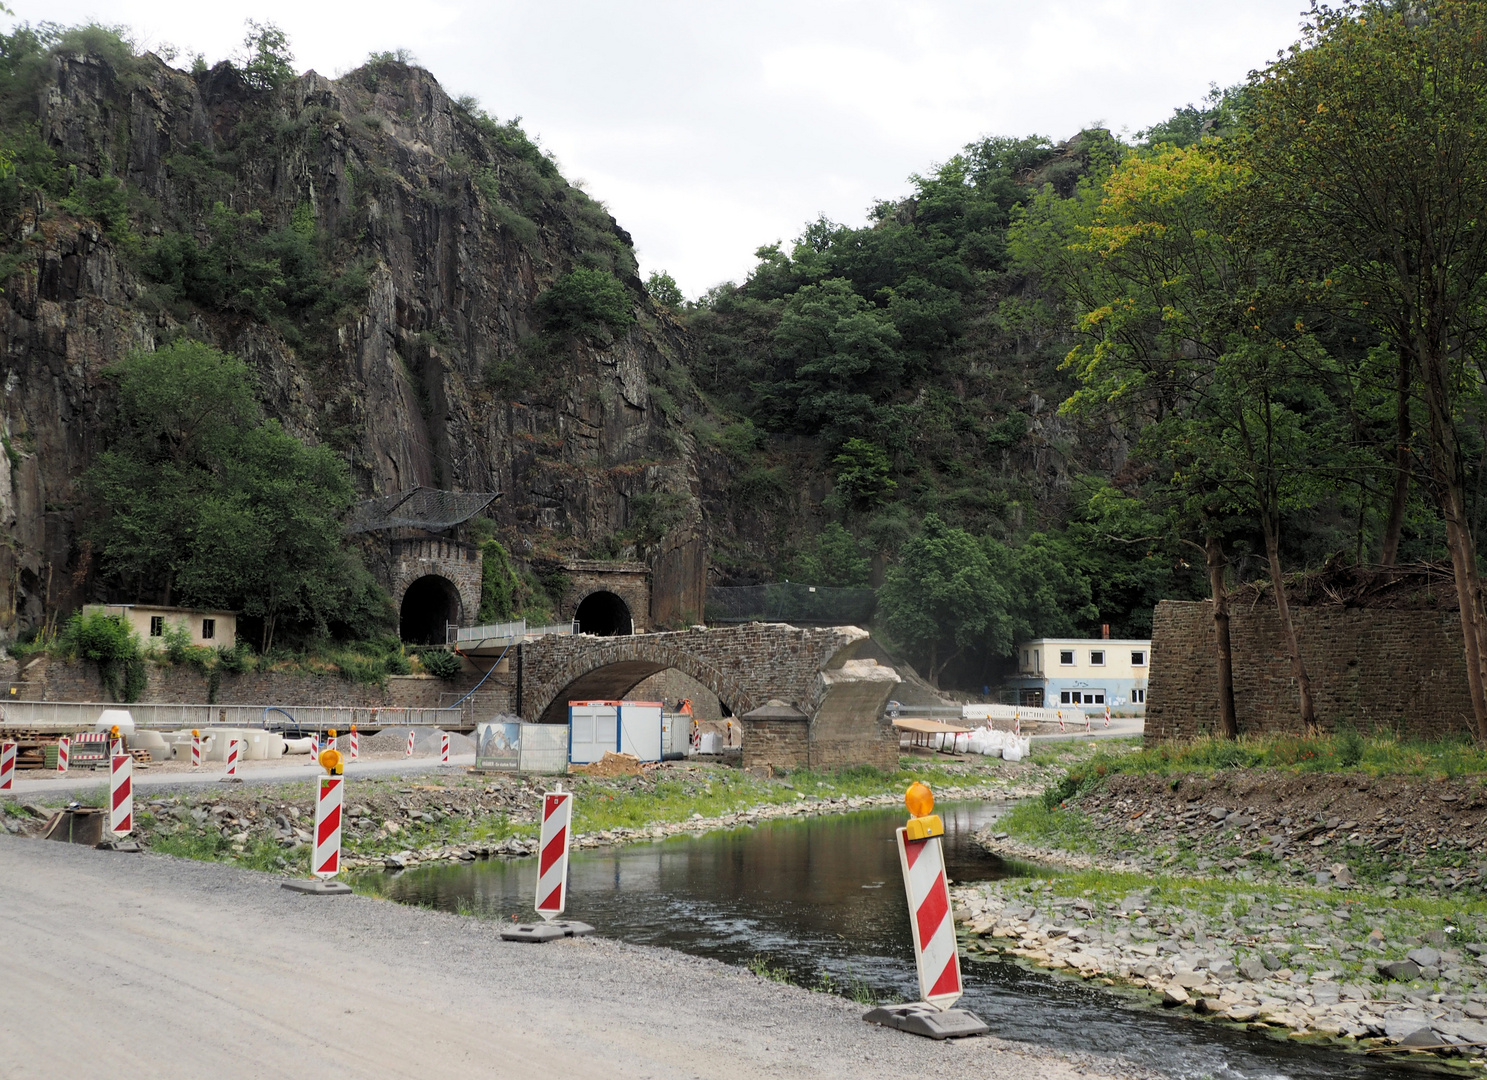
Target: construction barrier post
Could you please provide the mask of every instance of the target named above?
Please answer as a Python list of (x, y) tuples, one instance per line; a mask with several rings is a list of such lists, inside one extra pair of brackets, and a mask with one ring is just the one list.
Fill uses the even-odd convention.
[(317, 878), (328, 879), (338, 875), (342, 827), (342, 811), (344, 796), (344, 777), (323, 774), (319, 779), (315, 826), (315, 834), (312, 858), (312, 872)]
[(201, 740), (199, 730), (192, 729), (191, 765), (193, 768), (201, 766)]
[(110, 831), (115, 838), (126, 836), (132, 831), (132, 756), (125, 753), (111, 755), (110, 811)]
[(927, 785), (917, 782), (910, 786), (904, 798), (912, 818), (895, 832), (906, 891), (921, 999), (919, 1003), (875, 1008), (862, 1019), (939, 1039), (987, 1033), (987, 1025), (971, 1013), (951, 1008), (963, 993), (957, 945), (942, 846), (944, 827), (938, 815), (933, 814), (934, 796)]
[(1110, 725), (1110, 719), (1111, 717), (1109, 704), (1107, 700), (1104, 710), (1104, 727), (1108, 729)]
[(319, 738), (318, 733), (312, 733), (310, 736), (310, 762), (312, 767), (317, 765), (320, 751)]
[(69, 772), (69, 764), (71, 739), (65, 735), (58, 739), (57, 750), (57, 763), (56, 770), (60, 775)]
[(450, 763), (450, 734), (447, 732), (441, 732), (441, 763), (446, 765)]
[(0, 746), (0, 791), (7, 791), (12, 790), (18, 744), (11, 742), (2, 742)]
[(349, 758), (353, 761), (358, 760), (359, 756), (358, 733), (356, 726), (352, 725), (350, 729), (349, 738)]
[(546, 921), (562, 914), (566, 908), (567, 878), (573, 794), (559, 790), (544, 794), (539, 850), (539, 877), (536, 890), (536, 910)]
[(1061, 709), (1058, 709), (1056, 713), (1060, 731), (1062, 732), (1066, 731)]
[(231, 779), (236, 778), (240, 751), (240, 740), (232, 739), (229, 743), (226, 760), (225, 778)]
[(415, 735), (414, 731), (410, 728), (408, 735), (405, 756), (411, 757), (414, 751)]

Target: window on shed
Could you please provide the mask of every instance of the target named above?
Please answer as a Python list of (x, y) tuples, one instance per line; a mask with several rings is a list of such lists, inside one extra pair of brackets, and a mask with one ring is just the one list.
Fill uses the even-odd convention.
[(202, 621), (201, 638), (205, 640), (210, 640), (215, 638), (215, 620), (211, 618), (204, 618)]
[(163, 637), (164, 620), (164, 616), (152, 616), (150, 620), (149, 637)]

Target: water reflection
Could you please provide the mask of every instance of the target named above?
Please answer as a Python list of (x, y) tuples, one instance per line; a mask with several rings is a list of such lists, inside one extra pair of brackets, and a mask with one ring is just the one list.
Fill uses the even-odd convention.
[[(765, 824), (727, 832), (573, 854), (570, 872), (570, 916), (590, 922), (604, 935), (744, 964), (757, 957), (807, 986), (830, 981), (837, 989), (866, 988), (879, 997), (917, 998), (904, 895), (892, 832), (905, 815), (893, 810)], [(1072, 1049), (1116, 1054), (1175, 1077), (1253, 1078), (1396, 1077), (1411, 1072), (1405, 1065), (1285, 1042), (1141, 1008), (1087, 983), (1060, 979), (1009, 964), (966, 961), (964, 1005), (982, 1014), (1000, 1036)], [(536, 866), (531, 859), (432, 867), (373, 881), (393, 899), (500, 918), (531, 918)], [(973, 833), (1005, 809), (996, 803), (940, 804), (946, 824), (946, 868), (953, 881), (987, 880), (1027, 872), (988, 855), (970, 842)]]

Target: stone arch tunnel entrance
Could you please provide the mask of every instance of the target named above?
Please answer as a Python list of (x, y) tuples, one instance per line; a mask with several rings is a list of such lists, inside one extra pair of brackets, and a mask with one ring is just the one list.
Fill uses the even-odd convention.
[(400, 613), (400, 637), (405, 642), (415, 644), (444, 644), (446, 640), (446, 623), (460, 623), (461, 605), (459, 593), (453, 582), (439, 575), (426, 575), (413, 581), (404, 593)]
[(622, 598), (612, 592), (601, 590), (590, 594), (578, 605), (575, 615), (581, 633), (604, 637), (633, 634), (634, 624), (630, 608)]

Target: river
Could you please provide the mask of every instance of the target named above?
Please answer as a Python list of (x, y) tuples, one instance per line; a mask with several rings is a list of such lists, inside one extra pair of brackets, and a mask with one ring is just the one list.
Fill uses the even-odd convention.
[[(903, 811), (887, 810), (773, 822), (749, 828), (573, 853), (568, 916), (590, 922), (599, 934), (638, 944), (663, 946), (736, 964), (782, 969), (803, 985), (909, 1000), (917, 998), (905, 899), (892, 832), (904, 819)], [(1180, 1080), (1315, 1080), (1354, 1077), (1364, 1080), (1423, 1075), (1428, 1069), (1286, 1040), (1168, 1013), (1099, 987), (1002, 962), (962, 959), (966, 994), (959, 1004), (979, 1014), (1000, 1037), (1087, 1052), (1111, 1054)], [(469, 911), (491, 919), (532, 918), (535, 859), (421, 867), (395, 876), (374, 874), (362, 883), (398, 901)], [(955, 883), (989, 880), (1030, 872), (986, 854), (970, 840), (974, 831), (1004, 810), (1002, 804), (963, 803), (938, 806), (946, 824), (946, 869)]]

